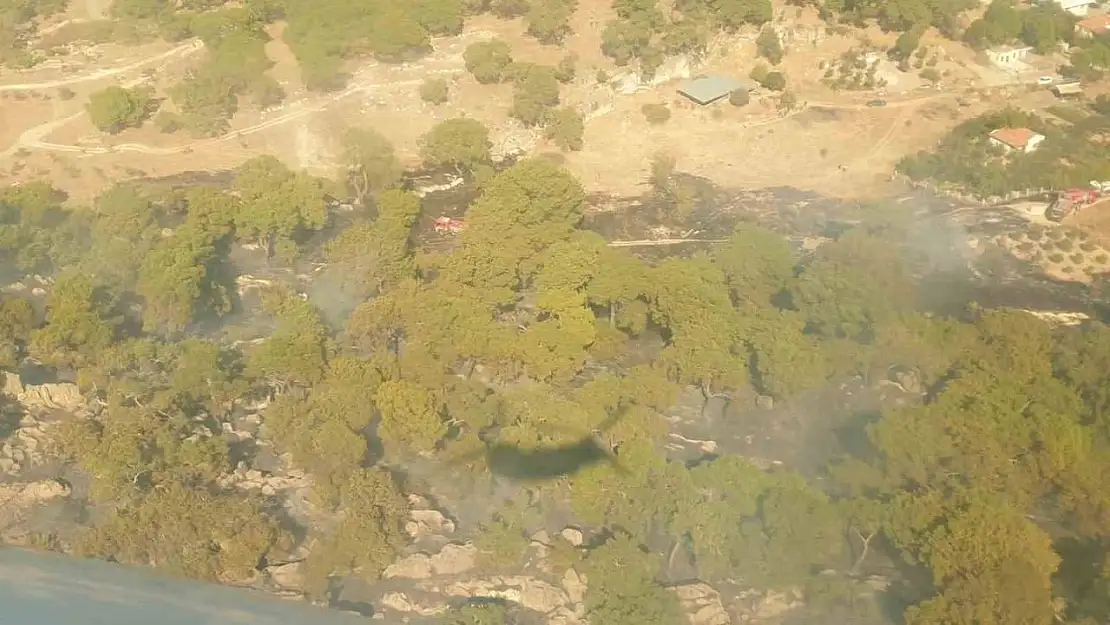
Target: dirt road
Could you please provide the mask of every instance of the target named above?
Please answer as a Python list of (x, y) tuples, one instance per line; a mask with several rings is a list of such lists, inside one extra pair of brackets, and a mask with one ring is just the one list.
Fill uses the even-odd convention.
[(204, 47), (202, 42), (198, 40), (192, 40), (163, 53), (150, 57), (119, 67), (99, 70), (78, 76), (58, 80), (34, 83), (0, 84), (0, 92), (13, 92), (30, 91), (55, 88), (83, 82), (95, 81), (114, 76), (131, 72), (145, 66), (175, 57), (188, 57), (198, 52)]

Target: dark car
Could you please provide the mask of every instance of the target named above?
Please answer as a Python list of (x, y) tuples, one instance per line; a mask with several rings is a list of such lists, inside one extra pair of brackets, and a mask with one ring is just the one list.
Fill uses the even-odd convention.
[(867, 102), (867, 106), (875, 108), (881, 107), (885, 107), (887, 104), (886, 100), (879, 99), (875, 99)]

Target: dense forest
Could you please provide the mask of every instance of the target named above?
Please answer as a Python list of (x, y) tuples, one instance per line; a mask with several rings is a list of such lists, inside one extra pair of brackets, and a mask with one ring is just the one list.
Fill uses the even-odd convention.
[[(44, 299), (15, 289), (0, 292), (0, 370), (44, 369), (79, 386), (91, 410), (60, 425), (49, 452), (89, 478), (90, 522), (78, 532), (36, 536), (41, 546), (226, 583), (243, 583), (302, 544), (311, 546), (303, 567), (307, 599), (326, 603), (349, 574), (373, 581), (407, 547), (408, 499), (422, 487), (407, 469), (418, 462), (472, 483), (516, 483), (524, 494), (487, 519), (474, 535), (485, 569), (505, 572), (520, 563), (532, 533), (558, 512), (603, 538), (559, 553), (559, 561), (587, 576), (586, 612), (592, 625), (678, 624), (685, 618), (659, 572), (676, 549), (688, 553), (701, 580), (801, 591), (807, 601), (789, 619), (920, 625), (1103, 623), (1110, 617), (1109, 474), (1110, 328), (1098, 322), (1056, 328), (1022, 311), (966, 306), (958, 313), (930, 308), (926, 259), (900, 204), (865, 207), (816, 250), (800, 250), (770, 224), (741, 220), (724, 242), (668, 255), (612, 247), (587, 224), (590, 202), (580, 182), (548, 157), (494, 164), (488, 129), (470, 118), (442, 121), (420, 141), (425, 166), (465, 175), (476, 196), (466, 209), (466, 229), (447, 245), (423, 246), (430, 216), (383, 136), (369, 129), (352, 129), (342, 138), (345, 179), (321, 179), (261, 155), (239, 166), (228, 185), (127, 183), (105, 190), (90, 206), (76, 206), (46, 181), (0, 189), (0, 278), (42, 275), (51, 283)], [(210, 136), (224, 132), (243, 95), (261, 108), (282, 101), (282, 88), (267, 74), (266, 25), (279, 20), (311, 90), (342, 88), (348, 61), (367, 56), (397, 63), (424, 53), (434, 36), (460, 32), (465, 17), (482, 12), (524, 19), (532, 36), (556, 46), (568, 32), (574, 0), (247, 1), (231, 7), (217, 1), (117, 0), (111, 29), (82, 25), (84, 38), (129, 36), (203, 39), (207, 57), (170, 95), (178, 112), (156, 116), (162, 128)], [(668, 456), (666, 411), (686, 388), (734, 405), (727, 418), (742, 420), (756, 396), (784, 405), (855, 379), (874, 385), (894, 372), (918, 381), (915, 401), (861, 414), (820, 413), (836, 453), (817, 467), (763, 466), (730, 452), (684, 462)], [(905, 159), (902, 171), (999, 194), (1021, 183), (1101, 179), (1105, 164), (1077, 129), (1105, 128), (1105, 101), (1068, 126), (1007, 110), (959, 126), (940, 152)], [(892, 53), (908, 59), (929, 26), (978, 46), (1024, 40), (1044, 49), (1071, 38), (1070, 19), (1049, 8), (1018, 9), (996, 0), (982, 19), (963, 25), (964, 0), (828, 1), (819, 6), (826, 18), (903, 32)], [(769, 0), (680, 0), (667, 12), (652, 0), (614, 0), (616, 19), (603, 26), (603, 50), (616, 63), (652, 72), (669, 53), (702, 51), (713, 33), (766, 24), (775, 17)], [(480, 83), (513, 82), (513, 117), (544, 127), (565, 150), (581, 144), (581, 118), (559, 105), (559, 85), (575, 77), (573, 57), (553, 68), (516, 62), (504, 41), (469, 47), (466, 68)], [(270, 496), (229, 488), (222, 479), (257, 453), (221, 434), (249, 406), (263, 405), (262, 437), (313, 479), (313, 506), (332, 522), (297, 527)], [(0, 0), (0, 63), (29, 66), (49, 51), (28, 49), (32, 20), (64, 10), (61, 1)], [(88, 105), (94, 124), (107, 133), (142, 123), (158, 108), (149, 92), (116, 88), (97, 93)], [(1045, 150), (1002, 166), (981, 135), (991, 128), (1021, 122), (1050, 136)], [(661, 161), (650, 184), (664, 221), (694, 220), (686, 188)], [(273, 273), (313, 274), (309, 293), (290, 280), (247, 292), (236, 280), (260, 264)], [(513, 623), (511, 608), (468, 606), (443, 619), (456, 625)], [(601, 460), (570, 470), (535, 465), (598, 438)], [(1085, 42), (1075, 72), (1097, 72), (1108, 42)], [(761, 54), (774, 64), (784, 51), (762, 36)], [(442, 86), (429, 81), (420, 96), (432, 103), (444, 97)], [(1070, 170), (1041, 166), (1068, 149)], [(892, 582), (879, 593), (869, 584), (879, 573)]]
[[(127, 184), (107, 190), (92, 206), (70, 208), (47, 183), (24, 184), (0, 192), (0, 251), (4, 266), (55, 277), (43, 308), (9, 293), (0, 300), (0, 365), (11, 369), (34, 361), (78, 382), (95, 411), (60, 428), (54, 452), (91, 476), (91, 503), (111, 510), (85, 531), (41, 539), (54, 549), (145, 565), (201, 579), (241, 581), (290, 548), (296, 534), (263, 496), (225, 490), (218, 479), (250, 456), (218, 434), (246, 402), (273, 397), (264, 414), (264, 435), (313, 477), (317, 507), (343, 513), (329, 527), (309, 528), (308, 595), (324, 601), (331, 581), (354, 572), (373, 579), (405, 546), (406, 464), (417, 459), (481, 480), (514, 478), (491, 468), (489, 449), (512, 449), (526, 460), (599, 431), (614, 460), (525, 485), (532, 494), (484, 523), (477, 541), (493, 569), (516, 563), (549, 510), (568, 509), (583, 525), (607, 529), (608, 541), (566, 554), (567, 564), (587, 573), (589, 619), (597, 625), (679, 622), (676, 601), (657, 581), (663, 555), (646, 549), (662, 536), (690, 551), (703, 581), (738, 579), (761, 588), (805, 588), (809, 614), (877, 623), (900, 613), (912, 624), (1100, 622), (1107, 617), (1105, 545), (1110, 486), (1104, 484), (1110, 441), (1105, 412), (1110, 329), (1098, 323), (1057, 330), (1023, 311), (969, 309), (956, 317), (934, 314), (918, 303), (920, 262), (908, 227), (883, 207), (862, 210), (855, 225), (808, 254), (755, 223), (740, 223), (728, 241), (699, 252), (644, 259), (580, 227), (589, 204), (579, 181), (548, 159), (530, 159), (496, 171), (478, 149), (432, 143), (426, 157), (483, 173), (456, 247), (424, 252), (417, 245), (423, 208), (390, 158), (366, 160), (350, 171), (365, 200), (342, 228), (328, 192), (345, 185), (287, 169), (272, 157), (256, 157), (237, 170), (230, 188)], [(837, 416), (841, 452), (815, 475), (760, 467), (729, 453), (688, 464), (669, 460), (662, 447), (668, 427), (661, 415), (685, 384), (739, 401), (756, 393), (783, 400), (855, 376), (878, 381), (894, 369), (912, 371), (925, 390), (919, 401), (871, 415)], [(238, 296), (234, 257), (251, 245), (276, 268), (322, 262), (331, 297), (313, 299), (276, 284), (257, 297)], [(901, 572), (880, 599), (860, 599), (868, 575), (880, 560)], [(462, 624), (512, 618), (500, 607), (483, 607), (451, 616)]]

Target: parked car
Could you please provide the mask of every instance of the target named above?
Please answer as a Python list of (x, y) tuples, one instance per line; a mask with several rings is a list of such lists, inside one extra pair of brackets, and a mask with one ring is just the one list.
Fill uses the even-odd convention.
[(1053, 76), (1043, 76), (1037, 79), (1037, 85), (1045, 86), (1053, 84), (1054, 80)]
[(882, 99), (876, 99), (867, 102), (867, 106), (875, 108), (881, 107), (885, 107), (887, 105), (887, 101)]

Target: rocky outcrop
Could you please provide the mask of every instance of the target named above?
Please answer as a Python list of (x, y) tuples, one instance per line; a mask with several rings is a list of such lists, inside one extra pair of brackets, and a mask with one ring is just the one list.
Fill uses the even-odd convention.
[(19, 544), (25, 541), (29, 533), (25, 525), (28, 514), (33, 507), (61, 498), (68, 497), (71, 491), (68, 485), (56, 480), (44, 480), (42, 481), (0, 485), (0, 538), (3, 542)]
[(256, 491), (268, 496), (273, 496), (297, 490), (310, 488), (312, 484), (310, 477), (302, 471), (291, 469), (278, 474), (268, 474), (256, 469), (248, 469), (245, 464), (241, 463), (234, 471), (224, 476), (219, 480), (219, 484), (226, 488), (232, 487), (250, 491)]
[(739, 611), (738, 618), (739, 622), (762, 622), (778, 618), (803, 606), (802, 596), (800, 590), (776, 591), (760, 591), (753, 588), (739, 593), (735, 605), (743, 607)]
[(76, 412), (85, 406), (84, 399), (81, 395), (79, 389), (75, 384), (67, 383), (51, 383), (39, 385), (24, 385), (17, 374), (4, 372), (3, 393), (11, 397), (20, 403), (29, 411), (35, 413), (51, 410), (58, 410), (70, 412)]
[(15, 475), (30, 467), (41, 463), (44, 459), (44, 451), (49, 441), (52, 425), (43, 423), (31, 415), (24, 415), (19, 422), (19, 426), (0, 446), (0, 473), (4, 474)]
[(450, 534), (455, 531), (455, 524), (438, 510), (428, 509), (415, 509), (410, 511), (410, 521), (406, 522), (405, 531), (412, 539), (418, 539), (430, 536), (440, 536)]
[(699, 582), (671, 588), (676, 594), (691, 625), (730, 625), (731, 619), (721, 600), (720, 593), (706, 583)]
[(464, 574), (472, 570), (476, 564), (477, 550), (475, 546), (469, 543), (464, 545), (452, 544), (447, 544), (437, 553), (430, 555), (423, 553), (412, 554), (399, 560), (388, 567), (383, 574), (383, 578), (392, 579), (427, 580), (434, 576), (452, 576)]

